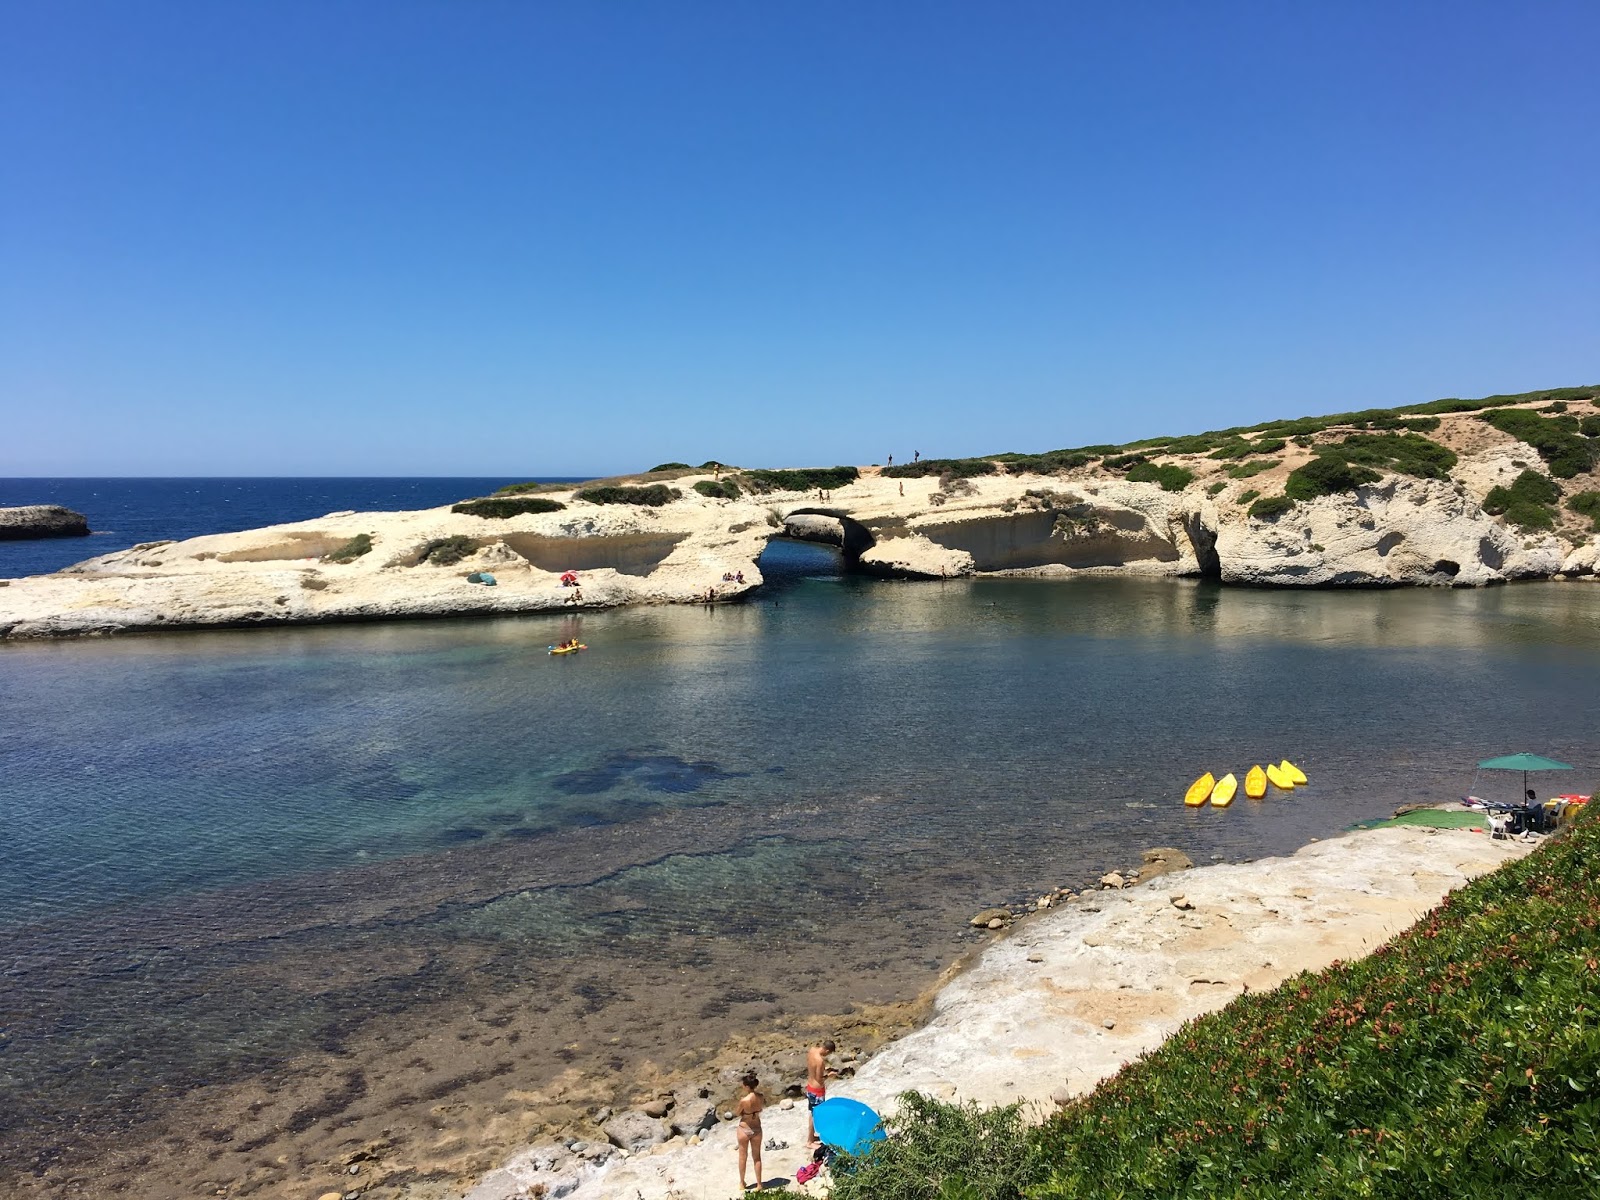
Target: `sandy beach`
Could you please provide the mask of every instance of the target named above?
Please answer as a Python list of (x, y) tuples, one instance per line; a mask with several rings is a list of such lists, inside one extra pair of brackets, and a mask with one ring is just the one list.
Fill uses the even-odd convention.
[[(1290, 976), (1369, 953), (1464, 883), (1534, 849), (1530, 842), (1491, 839), (1473, 830), (1383, 827), (1310, 844), (1292, 856), (1185, 870), (1128, 888), (1091, 893), (1018, 922), (937, 994), (928, 1023), (878, 1052), (833, 1090), (891, 1113), (896, 1095), (911, 1088), (947, 1100), (996, 1104), (1022, 1101), (1041, 1118), (1057, 1100), (1087, 1092), (1126, 1063), (1156, 1046), (1191, 1018), (1222, 1007), (1243, 992), (1269, 989)], [(465, 1192), (467, 1200), (503, 1200), (532, 1195), (641, 1200), (723, 1200), (738, 1193), (733, 1124), (722, 1120), (700, 1140), (674, 1137), (638, 1154), (613, 1153), (599, 1162), (556, 1142), (520, 1152)], [(764, 1118), (766, 1181), (787, 1182), (804, 1161), (805, 1106), (775, 1100), (792, 1080), (769, 1077), (762, 1082), (772, 1104)]]

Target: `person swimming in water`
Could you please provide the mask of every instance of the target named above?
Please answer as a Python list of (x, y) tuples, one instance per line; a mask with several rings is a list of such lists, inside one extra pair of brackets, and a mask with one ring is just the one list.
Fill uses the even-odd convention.
[[(765, 1106), (765, 1099), (758, 1090), (758, 1078), (752, 1071), (740, 1077), (746, 1092), (739, 1100), (736, 1107), (738, 1119), (736, 1134), (739, 1156), (739, 1168), (740, 1186), (742, 1190), (761, 1190), (763, 1186), (761, 1157), (762, 1143), (762, 1128), (760, 1114)], [(756, 1181), (752, 1186), (745, 1182), (747, 1160), (753, 1156)]]

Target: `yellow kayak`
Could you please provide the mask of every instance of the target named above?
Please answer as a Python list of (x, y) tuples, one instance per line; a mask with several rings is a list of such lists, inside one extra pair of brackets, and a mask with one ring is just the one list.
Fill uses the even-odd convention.
[(581, 644), (576, 646), (565, 646), (561, 647), (551, 646), (548, 649), (550, 655), (564, 655), (587, 649), (587, 644)]
[(1187, 806), (1200, 806), (1206, 803), (1210, 796), (1215, 783), (1214, 776), (1208, 771), (1191, 784), (1186, 793), (1184, 801)]
[(1295, 785), (1293, 776), (1279, 765), (1269, 765), (1266, 769), (1266, 777), (1275, 787), (1286, 791), (1291, 790)]
[(1237, 789), (1237, 779), (1233, 773), (1229, 773), (1217, 781), (1211, 793), (1211, 804), (1216, 807), (1225, 807), (1231, 804)]
[(1279, 765), (1281, 770), (1290, 778), (1291, 782), (1297, 785), (1302, 785), (1308, 783), (1307, 776), (1294, 764), (1285, 758)]
[(1258, 763), (1247, 772), (1244, 783), (1245, 793), (1248, 798), (1259, 799), (1265, 795), (1268, 775)]

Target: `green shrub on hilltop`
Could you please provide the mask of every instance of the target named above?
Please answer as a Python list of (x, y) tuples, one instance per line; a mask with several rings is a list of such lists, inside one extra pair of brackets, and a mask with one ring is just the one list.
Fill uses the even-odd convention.
[(1286, 495), (1260, 497), (1254, 501), (1246, 512), (1250, 517), (1263, 520), (1273, 519), (1293, 508), (1295, 501)]
[(1528, 409), (1504, 409), (1483, 414), (1481, 419), (1499, 430), (1534, 447), (1549, 467), (1551, 474), (1559, 478), (1571, 478), (1594, 468), (1596, 461), (1596, 447), (1581, 434), (1581, 425), (1577, 418), (1564, 414), (1546, 418)]
[(1293, 500), (1311, 500), (1320, 496), (1353, 491), (1356, 487), (1379, 481), (1380, 473), (1362, 465), (1351, 463), (1337, 456), (1319, 456), (1290, 472), (1285, 484), (1284, 495)]
[(323, 556), (323, 562), (347, 564), (370, 552), (373, 546), (371, 535), (361, 532), (336, 549)]
[(993, 460), (1001, 462), (1010, 474), (1035, 474), (1044, 475), (1057, 474), (1091, 465), (1102, 455), (1097, 447), (1081, 450), (1060, 450), (1037, 454), (1022, 454), (1010, 453), (992, 456)]
[(667, 462), (651, 468), (649, 473), (665, 471), (682, 470), (688, 471), (692, 469), (689, 464), (678, 462)]
[(1445, 479), (1458, 460), (1456, 454), (1443, 445), (1416, 434), (1379, 433), (1375, 434), (1353, 434), (1332, 445), (1319, 448), (1318, 454), (1384, 470), (1389, 470), (1424, 478)]
[(742, 495), (741, 490), (734, 478), (730, 477), (719, 481), (702, 480), (695, 483), (692, 488), (699, 494), (716, 499), (736, 500)]
[(503, 519), (528, 513), (547, 513), (565, 510), (566, 504), (543, 497), (498, 496), (465, 501), (452, 506), (451, 512), (487, 518)]
[(1600, 438), (1600, 415), (1590, 415), (1581, 417), (1579, 431), (1583, 436), (1591, 438)]
[(429, 562), (442, 566), (454, 565), (477, 551), (478, 545), (476, 540), (467, 536), (457, 535), (444, 538), (429, 540), (420, 550), (417, 563)]
[(561, 483), (530, 481), (506, 486), (498, 489), (493, 493), (495, 496), (518, 495), (539, 492), (566, 490), (570, 485)]
[(995, 461), (983, 458), (965, 458), (961, 459), (925, 459), (886, 468), (881, 473), (887, 478), (917, 478), (933, 475), (967, 478), (998, 473)]
[(1238, 464), (1227, 468), (1226, 473), (1229, 477), (1236, 479), (1247, 479), (1268, 470), (1280, 464), (1281, 460), (1268, 458), (1250, 461)]
[(984, 1111), (908, 1093), (888, 1126), (890, 1137), (832, 1175), (835, 1200), (1167, 1200), (1213, 1197), (1265, 1200), (1343, 1200), (1347, 1197), (1494, 1199), (1517, 1195), (1577, 1198), (1600, 1192), (1600, 821), (1587, 816), (1565, 836), (1454, 893), (1410, 929), (1359, 962), (1295, 976), (1270, 992), (1252, 993), (1188, 1023), (1164, 1043), (1036, 1128), (1028, 1128), (1012, 1106)]
[(682, 498), (681, 490), (662, 484), (656, 484), (642, 487), (609, 485), (584, 489), (576, 493), (576, 499), (596, 504), (618, 504), (653, 507), (660, 507)]
[(1157, 483), (1163, 490), (1170, 492), (1182, 491), (1195, 477), (1193, 472), (1174, 464), (1157, 464), (1145, 462), (1134, 465), (1125, 476), (1129, 481)]
[(1554, 505), (1559, 501), (1561, 493), (1558, 485), (1541, 473), (1525, 469), (1509, 487), (1497, 486), (1489, 490), (1482, 504), (1484, 511), (1492, 515), (1504, 515), (1507, 521), (1529, 531), (1553, 529), (1557, 515)]
[(1590, 491), (1575, 494), (1567, 499), (1566, 506), (1571, 510), (1591, 519), (1593, 531), (1600, 532), (1600, 491)]
[(775, 470), (747, 470), (741, 473), (740, 478), (746, 488), (755, 493), (762, 494), (778, 491), (793, 491), (802, 492), (820, 489), (828, 490), (846, 486), (859, 478), (859, 470), (853, 466), (837, 466), (829, 468), (810, 468)]

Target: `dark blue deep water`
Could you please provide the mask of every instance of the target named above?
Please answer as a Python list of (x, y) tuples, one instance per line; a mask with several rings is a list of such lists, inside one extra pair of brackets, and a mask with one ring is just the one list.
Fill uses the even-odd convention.
[(518, 479), (505, 478), (224, 478), (0, 479), (0, 507), (55, 503), (85, 514), (92, 532), (89, 538), (46, 539), (0, 543), (0, 579), (55, 571), (80, 561), (149, 541), (187, 538), (313, 518), (340, 511), (394, 511), (433, 507), (487, 494)]

